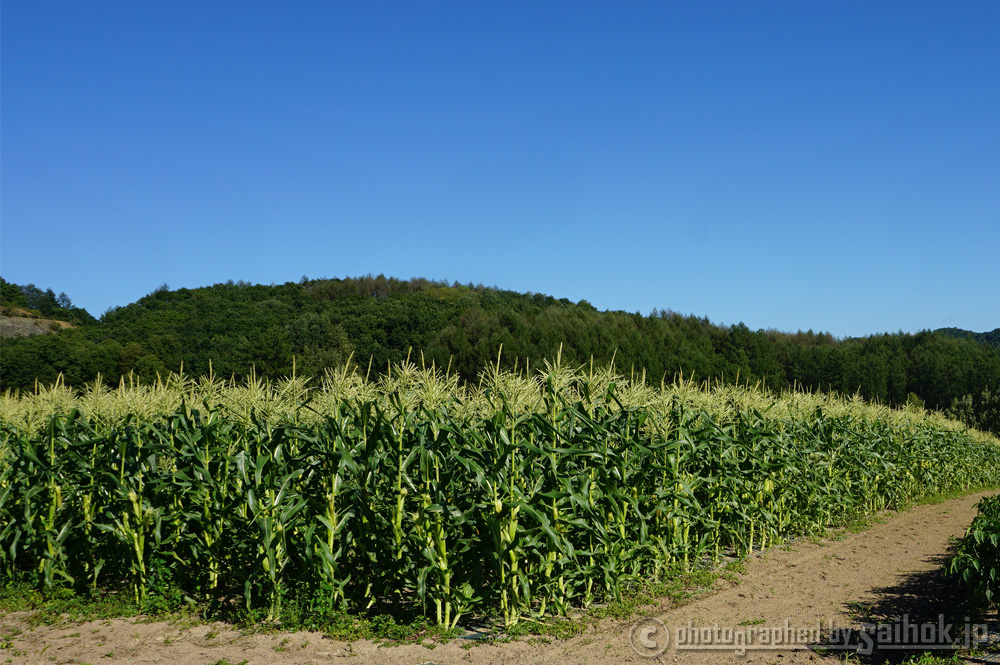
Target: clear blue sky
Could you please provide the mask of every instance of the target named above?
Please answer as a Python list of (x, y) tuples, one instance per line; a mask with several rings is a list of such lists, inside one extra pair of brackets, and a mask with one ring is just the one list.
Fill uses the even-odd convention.
[(76, 2), (5, 0), (2, 4), (2, 209), (0, 273), (7, 280), (61, 290), (94, 314), (134, 301), (159, 286), (198, 287), (232, 279), (266, 283), (372, 274), (456, 280), (589, 301), (598, 308), (648, 312), (657, 307), (760, 328), (825, 330), (839, 336), (954, 326), (985, 332), (1000, 325), (1000, 1), (592, 2)]

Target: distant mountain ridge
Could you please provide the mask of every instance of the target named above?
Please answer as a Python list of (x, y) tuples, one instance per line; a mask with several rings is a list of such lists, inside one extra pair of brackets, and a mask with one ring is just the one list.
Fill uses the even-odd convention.
[(989, 346), (996, 349), (1000, 349), (1000, 327), (989, 332), (978, 333), (958, 328), (949, 327), (936, 329), (934, 332), (958, 339), (971, 339)]

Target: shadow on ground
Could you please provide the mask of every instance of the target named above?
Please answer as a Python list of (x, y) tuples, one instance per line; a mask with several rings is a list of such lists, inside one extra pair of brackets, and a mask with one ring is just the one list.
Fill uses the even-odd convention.
[[(873, 589), (874, 601), (848, 603), (846, 607), (853, 624), (843, 632), (827, 635), (825, 642), (813, 646), (819, 650), (825, 648), (851, 655), (851, 661), (870, 664), (901, 663), (912, 656), (930, 652), (949, 659), (954, 653), (954, 644), (985, 644), (992, 636), (991, 652), (1000, 647), (996, 642), (1000, 632), (1000, 618), (996, 610), (988, 612), (976, 606), (962, 587), (946, 573), (950, 554), (930, 560), (938, 567), (931, 571), (912, 574), (896, 585)], [(1000, 652), (984, 657), (985, 662), (1000, 663)], [(850, 649), (843, 649), (844, 644), (852, 645)]]

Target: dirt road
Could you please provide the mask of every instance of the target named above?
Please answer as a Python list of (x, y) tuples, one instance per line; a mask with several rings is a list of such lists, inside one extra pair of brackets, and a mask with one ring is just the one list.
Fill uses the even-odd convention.
[(805, 649), (751, 649), (741, 656), (734, 647), (693, 650), (678, 641), (713, 640), (713, 625), (729, 640), (753, 639), (755, 647), (768, 640), (810, 641), (819, 628), (846, 628), (867, 621), (878, 624), (907, 614), (911, 623), (934, 621), (958, 607), (958, 597), (940, 574), (952, 538), (961, 536), (975, 515), (979, 494), (883, 515), (884, 520), (863, 532), (818, 542), (799, 542), (752, 557), (738, 583), (720, 581), (720, 590), (679, 608), (649, 607), (646, 620), (605, 621), (578, 637), (566, 640), (526, 640), (504, 644), (479, 644), (459, 639), (446, 644), (381, 647), (369, 642), (341, 643), (310, 633), (242, 636), (220, 624), (185, 628), (163, 623), (137, 623), (127, 619), (29, 630), (18, 615), (0, 616), (1, 623), (23, 628), (0, 653), (0, 662), (37, 665), (56, 663), (165, 663), (171, 665), (206, 665), (222, 661), (237, 665), (322, 663), (412, 665), (432, 663), (487, 665), (522, 663), (569, 665), (580, 663), (804, 663), (837, 662), (838, 656)]

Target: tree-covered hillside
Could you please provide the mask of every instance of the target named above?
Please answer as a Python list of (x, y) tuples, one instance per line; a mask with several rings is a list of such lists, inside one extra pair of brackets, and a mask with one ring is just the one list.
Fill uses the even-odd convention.
[(961, 339), (971, 339), (995, 348), (1000, 348), (1000, 327), (989, 332), (978, 333), (966, 330), (955, 328), (941, 328), (934, 331), (950, 337)]
[(130, 371), (145, 379), (183, 368), (186, 373), (244, 377), (254, 368), (259, 376), (274, 377), (296, 373), (317, 376), (350, 358), (375, 372), (408, 356), (449, 367), (467, 381), (476, 381), (479, 369), (496, 361), (502, 345), (501, 364), (537, 367), (560, 352), (569, 363), (615, 363), (621, 370), (643, 372), (652, 382), (677, 376), (758, 382), (775, 390), (794, 385), (853, 394), (895, 405), (919, 400), (932, 409), (948, 409), (981, 428), (1000, 432), (1000, 350), (975, 341), (937, 333), (893, 334), (838, 340), (825, 333), (752, 330), (743, 325), (719, 326), (699, 317), (656, 311), (648, 316), (622, 312), (599, 312), (587, 303), (475, 286), (369, 276), (355, 279), (306, 280), (274, 286), (227, 283), (199, 289), (158, 289), (135, 303), (106, 312), (99, 323), (51, 335), (4, 341), (0, 366), (0, 386), (30, 390), (37, 382), (50, 383), (61, 373), (68, 384), (79, 385), (97, 378), (113, 384)]
[(32, 284), (24, 286), (14, 284), (0, 278), (0, 305), (5, 313), (13, 315), (43, 317), (50, 320), (65, 321), (79, 326), (97, 322), (85, 309), (74, 307), (68, 296), (63, 292), (56, 295), (51, 288), (43, 290)]

